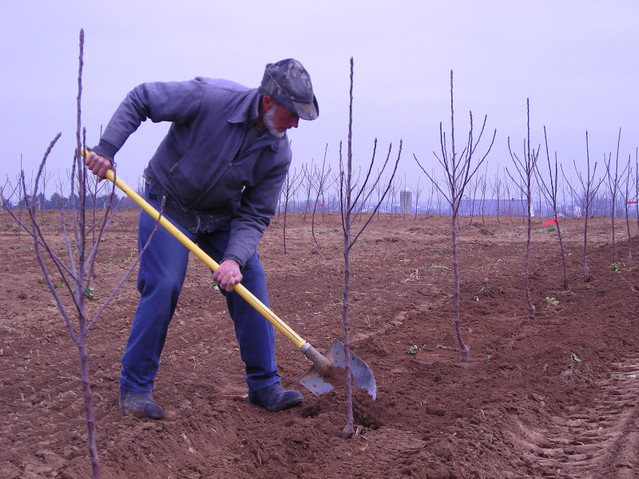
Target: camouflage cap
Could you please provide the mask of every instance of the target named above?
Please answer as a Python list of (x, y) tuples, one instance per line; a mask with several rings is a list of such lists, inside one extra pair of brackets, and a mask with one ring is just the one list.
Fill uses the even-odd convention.
[(310, 76), (301, 63), (294, 59), (290, 58), (274, 63), (270, 63), (266, 65), (263, 78), (259, 89), (261, 93), (269, 96), (277, 102), (290, 110), (304, 120), (314, 120), (319, 116), (319, 109), (317, 100), (313, 92)]

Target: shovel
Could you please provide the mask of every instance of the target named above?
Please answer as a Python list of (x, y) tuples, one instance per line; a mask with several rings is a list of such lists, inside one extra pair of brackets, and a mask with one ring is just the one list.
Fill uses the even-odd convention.
[[(319, 353), (310, 343), (302, 338), (246, 288), (239, 283), (234, 285), (234, 290), (264, 317), (302, 352), (313, 364), (309, 371), (300, 378), (299, 382), (317, 397), (335, 388), (327, 381), (335, 376), (335, 368), (345, 369), (346, 363), (345, 349), (343, 344), (335, 338), (323, 355)], [(213, 271), (216, 271), (219, 265), (198, 246), (177, 228), (124, 182), (114, 174), (113, 170), (108, 170), (105, 177), (111, 181), (148, 214), (185, 246)], [(372, 372), (365, 362), (349, 351), (350, 357), (351, 375), (355, 386), (367, 391), (372, 398), (376, 399), (376, 383)]]

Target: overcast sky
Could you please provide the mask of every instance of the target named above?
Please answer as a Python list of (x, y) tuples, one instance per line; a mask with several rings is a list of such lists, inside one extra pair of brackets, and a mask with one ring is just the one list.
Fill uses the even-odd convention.
[[(522, 157), (526, 126), (526, 100), (530, 98), (533, 147), (543, 142), (543, 126), (547, 128), (551, 150), (567, 170), (573, 171), (573, 160), (585, 165), (585, 131), (589, 132), (591, 160), (601, 163), (605, 155), (616, 152), (618, 130), (622, 128), (620, 161), (634, 160), (639, 140), (639, 4), (637, 0), (513, 0), (387, 1), (367, 0), (277, 1), (141, 1), (1, 0), (0, 9), (0, 175), (14, 184), (21, 164), (27, 175), (35, 171), (48, 145), (58, 132), (63, 133), (48, 162), (49, 171), (69, 171), (75, 145), (79, 31), (85, 29), (82, 116), (89, 146), (98, 142), (99, 132), (128, 91), (141, 82), (163, 80), (184, 80), (199, 76), (227, 78), (255, 88), (260, 82), (265, 64), (289, 57), (298, 58), (310, 72), (321, 113), (316, 121), (304, 122), (289, 134), (294, 152), (294, 168), (322, 160), (328, 144), (327, 158), (337, 169), (339, 143), (347, 140), (350, 58), (354, 59), (354, 129), (355, 161), (363, 165), (369, 163), (375, 137), (382, 153), (404, 141), (399, 177), (411, 186), (427, 181), (412, 158), (415, 154), (428, 169), (442, 170), (432, 153), (439, 150), (439, 123), (450, 132), (450, 71), (454, 71), (456, 134), (460, 146), (469, 129), (468, 114), (472, 110), (476, 128), (487, 114), (487, 129), (497, 131), (497, 140), (487, 161), (492, 172), (513, 164), (506, 143), (510, 136), (514, 151)], [(168, 126), (147, 122), (133, 135), (116, 158), (119, 175), (134, 185)]]

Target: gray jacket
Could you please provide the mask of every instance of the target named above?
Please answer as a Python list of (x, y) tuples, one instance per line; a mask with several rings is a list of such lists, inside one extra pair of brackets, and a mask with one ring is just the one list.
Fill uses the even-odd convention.
[(133, 89), (119, 106), (106, 128), (98, 146), (93, 150), (111, 160), (127, 139), (147, 118), (154, 122), (169, 121), (173, 123), (148, 165), (147, 172), (175, 201), (183, 213), (196, 211), (204, 216), (211, 212), (224, 212), (229, 216), (231, 235), (224, 259), (231, 258), (243, 266), (257, 246), (275, 211), (280, 191), (291, 161), (291, 151), (287, 137), (278, 139), (264, 131), (251, 143), (243, 145), (258, 113), (259, 94), (257, 89), (250, 89), (230, 81), (197, 77), (191, 81), (144, 83)]

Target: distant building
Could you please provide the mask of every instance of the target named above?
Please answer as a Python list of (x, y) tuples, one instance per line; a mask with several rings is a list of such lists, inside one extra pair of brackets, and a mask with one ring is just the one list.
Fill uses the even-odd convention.
[(412, 196), (412, 192), (408, 189), (400, 191), (400, 214), (411, 214)]

